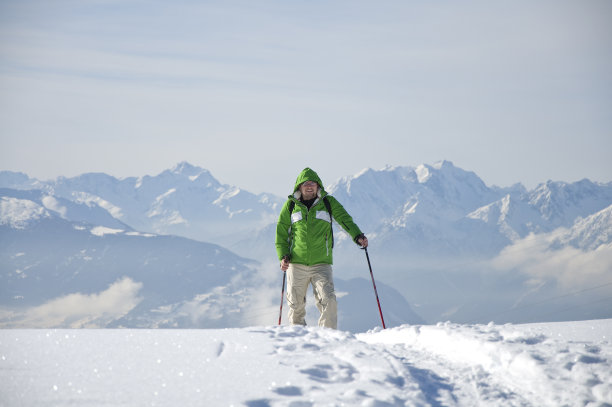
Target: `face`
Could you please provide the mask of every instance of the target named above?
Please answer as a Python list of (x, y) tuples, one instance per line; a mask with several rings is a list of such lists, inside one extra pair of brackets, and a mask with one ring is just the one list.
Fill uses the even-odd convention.
[(300, 185), (300, 190), (303, 199), (308, 200), (313, 198), (317, 196), (318, 189), (318, 185), (316, 182), (312, 181), (306, 181)]

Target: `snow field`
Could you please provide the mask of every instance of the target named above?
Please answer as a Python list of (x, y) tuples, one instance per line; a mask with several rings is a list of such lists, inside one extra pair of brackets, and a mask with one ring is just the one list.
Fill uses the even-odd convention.
[[(422, 359), (419, 355), (428, 354), (438, 362), (431, 368), (443, 377), (463, 376), (471, 378), (464, 381), (457, 377), (452, 381), (457, 388), (465, 387), (463, 392), (469, 392), (469, 387), (474, 386), (479, 405), (595, 406), (612, 405), (612, 320), (559, 323), (497, 326), (493, 324), (468, 326), (448, 323), (429, 326), (398, 327), (372, 334), (360, 334), (356, 337), (369, 343), (397, 344), (396, 354), (405, 354), (406, 359)], [(505, 403), (499, 404), (500, 398), (506, 399)]]
[(528, 325), (458, 325), (449, 323), (432, 326), (404, 326), (358, 334), (311, 327), (281, 326), (215, 330), (1, 330), (0, 336), (0, 406), (88, 405), (139, 406), (332, 406), (597, 406), (612, 406), (612, 320)]

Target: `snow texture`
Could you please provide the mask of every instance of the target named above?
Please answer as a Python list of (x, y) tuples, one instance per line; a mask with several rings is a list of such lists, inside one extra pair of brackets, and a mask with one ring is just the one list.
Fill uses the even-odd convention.
[(521, 325), (464, 325), (450, 324), (403, 326), (357, 334), (320, 328), (273, 326), (216, 330), (0, 330), (0, 406), (75, 405), (186, 406), (509, 406), (608, 406), (612, 404), (612, 320), (590, 321)]
[(7, 225), (15, 229), (25, 229), (29, 224), (33, 223), (42, 218), (50, 216), (44, 208), (29, 200), (18, 199), (9, 197), (0, 197), (0, 225)]

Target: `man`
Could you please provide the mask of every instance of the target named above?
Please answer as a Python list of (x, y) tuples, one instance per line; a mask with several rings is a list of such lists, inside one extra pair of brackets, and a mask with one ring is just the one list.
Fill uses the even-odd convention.
[(335, 198), (325, 192), (321, 180), (314, 170), (306, 168), (299, 174), (294, 187), (294, 191), (282, 208), (278, 219), (275, 244), (282, 271), (287, 273), (287, 296), (290, 324), (305, 325), (305, 299), (308, 285), (312, 284), (317, 307), (320, 313), (319, 326), (337, 329), (337, 306), (332, 273), (332, 262), (333, 234), (332, 217), (351, 237), (359, 245), (364, 248), (368, 246), (368, 240), (343, 207)]

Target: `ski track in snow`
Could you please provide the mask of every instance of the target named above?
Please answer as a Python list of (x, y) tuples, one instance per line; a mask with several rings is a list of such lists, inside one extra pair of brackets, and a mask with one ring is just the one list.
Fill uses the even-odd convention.
[(612, 320), (592, 321), (521, 325), (461, 325), (448, 323), (435, 325), (405, 326), (384, 330), (378, 329), (355, 335), (343, 331), (291, 326), (212, 330), (1, 330), (0, 338), (0, 406), (86, 405), (141, 406), (342, 406), (612, 406)]

